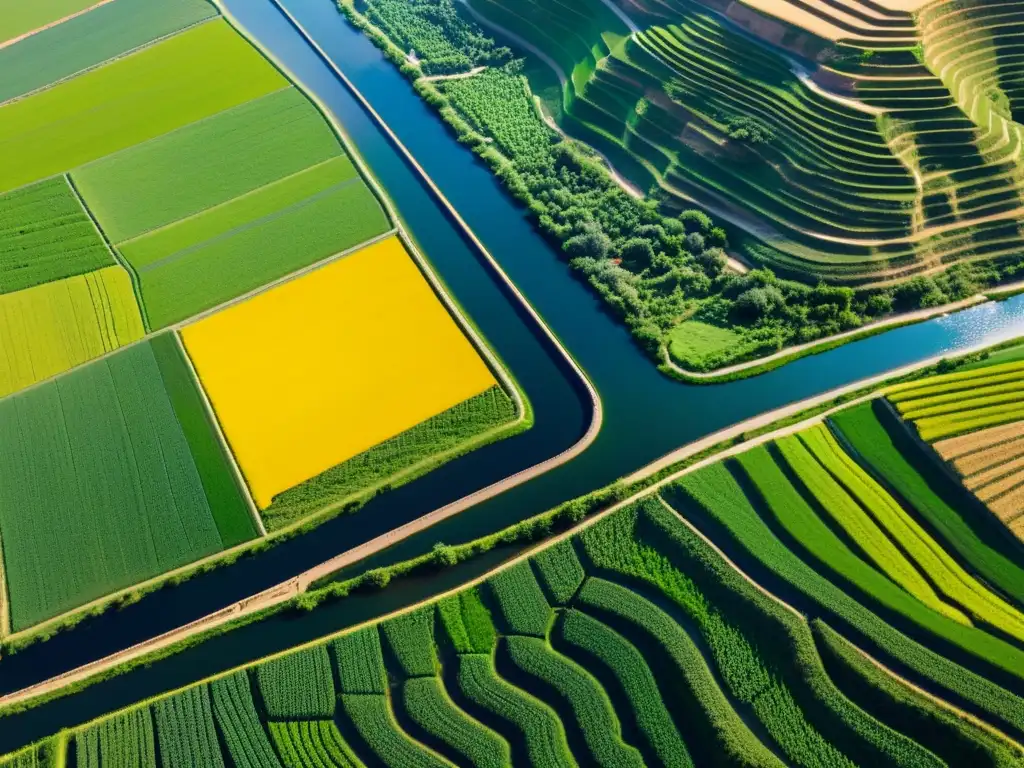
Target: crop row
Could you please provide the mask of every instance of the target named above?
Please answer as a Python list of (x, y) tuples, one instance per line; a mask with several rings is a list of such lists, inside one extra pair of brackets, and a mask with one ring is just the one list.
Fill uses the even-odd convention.
[(560, 606), (568, 603), (584, 581), (586, 574), (575, 553), (571, 541), (565, 540), (538, 553), (532, 560), (538, 575), (553, 603)]
[(256, 678), (267, 715), (271, 719), (328, 718), (333, 715), (335, 708), (335, 693), (330, 660), (326, 646), (320, 645), (265, 662), (256, 668)]

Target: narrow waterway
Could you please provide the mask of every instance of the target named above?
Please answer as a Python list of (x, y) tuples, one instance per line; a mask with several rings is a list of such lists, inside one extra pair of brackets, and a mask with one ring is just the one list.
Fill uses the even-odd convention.
[[(344, 21), (329, 0), (282, 0), (387, 121), (588, 374), (601, 396), (606, 417), (600, 436), (583, 455), (544, 476), (479, 505), (375, 558), (378, 563), (418, 554), (440, 539), (450, 544), (470, 540), (613, 481), (681, 445), (762, 412), (935, 355), (1024, 334), (1024, 297), (901, 329), (794, 363), (769, 374), (733, 384), (695, 387), (681, 385), (661, 376), (586, 288), (572, 277), (557, 251), (547, 244), (471, 153), (459, 143), (376, 48)], [(224, 0), (243, 25), (332, 110), (395, 203), (403, 219), (444, 282), (510, 368), (534, 404), (538, 425), (524, 435), (490, 446), (374, 500), (355, 515), (338, 519), (263, 553), (144, 598), (140, 603), (94, 620), (0, 662), (0, 692), (16, 690), (181, 625), (288, 578), (340, 552), (565, 449), (583, 435), (591, 416), (587, 397), (572, 372), (452, 224), (407, 163), (345, 87), (270, 0)], [(281, 617), (199, 646), (181, 655), (26, 714), (0, 720), (0, 752), (143, 698), (352, 623), (451, 585), (502, 556), (494, 555), (428, 581), (413, 581), (379, 595), (352, 598), (310, 615)]]

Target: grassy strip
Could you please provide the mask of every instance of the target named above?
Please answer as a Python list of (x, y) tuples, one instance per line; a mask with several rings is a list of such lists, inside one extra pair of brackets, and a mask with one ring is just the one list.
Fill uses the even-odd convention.
[(528, 562), (522, 562), (510, 568), (503, 570), (487, 582), (490, 592), (495, 598), (502, 620), (498, 627), (506, 634), (528, 635), (541, 638), (546, 637), (548, 628), (552, 618), (551, 609), (534, 575)]
[(570, 541), (566, 540), (538, 552), (532, 561), (541, 582), (551, 602), (556, 605), (564, 605), (568, 603), (582, 584), (586, 576), (585, 572)]
[(340, 696), (341, 706), (359, 737), (365, 750), (376, 757), (376, 761), (390, 768), (449, 768), (453, 765), (413, 740), (401, 730), (392, 713), (386, 696), (377, 694), (353, 694), (345, 693)]
[(199, 384), (192, 376), (184, 351), (174, 333), (164, 333), (153, 338), (150, 343), (167, 393), (194, 460), (224, 547), (228, 548), (256, 537), (258, 533), (254, 520), (235, 474), (225, 447), (219, 438), (198, 388)]
[(223, 743), (235, 768), (280, 768), (281, 764), (277, 757), (260, 720), (253, 698), (248, 675), (245, 671), (239, 671), (229, 676), (212, 681), (210, 685), (212, 708), (215, 720), (223, 737)]
[(382, 624), (381, 628), (386, 645), (398, 662), (404, 676), (408, 678), (431, 677), (438, 673), (439, 665), (434, 644), (434, 606), (429, 606), (392, 619)]
[(600, 679), (615, 678), (615, 687), (604, 684), (605, 688), (614, 699), (628, 704), (628, 712), (642, 737), (641, 751), (646, 762), (652, 765), (658, 764), (673, 768), (692, 768), (693, 762), (683, 740), (680, 736), (659, 691), (655, 678), (643, 655), (623, 637), (601, 622), (578, 610), (569, 610), (564, 615), (564, 619), (556, 625), (559, 639), (569, 646), (591, 672), (597, 667), (601, 670)]
[(494, 387), (427, 420), (418, 425), (275, 497), (273, 503), (262, 513), (268, 530), (278, 530), (328, 506), (342, 505), (367, 490), (385, 490), (384, 482), (401, 472), (411, 471), (419, 475), (418, 465), (435, 457), (458, 449), (462, 445), (514, 420), (516, 416), (514, 403), (500, 387)]
[[(1024, 701), (995, 683), (908, 637), (867, 609), (840, 587), (818, 573), (804, 562), (761, 520), (740, 486), (723, 465), (715, 465), (703, 471), (704, 478), (696, 482), (706, 490), (699, 496), (668, 495), (676, 509), (684, 509), (688, 519), (700, 521), (701, 526), (748, 574), (774, 593), (841, 628), (844, 634), (877, 656), (942, 690), (945, 697), (970, 711), (978, 712), (1012, 733), (1024, 733)], [(904, 594), (903, 602), (911, 601), (920, 607), (918, 620), (945, 620), (947, 627), (960, 627), (928, 609), (893, 586), (889, 587), (888, 603), (894, 604), (893, 595)], [(993, 664), (1020, 651), (989, 636), (985, 641), (993, 645)], [(714, 487), (713, 495), (706, 495), (710, 482)], [(892, 584), (869, 569), (881, 582)], [(836, 562), (841, 563), (838, 549)]]
[(607, 694), (596, 680), (583, 668), (552, 650), (543, 639), (529, 637), (513, 636), (505, 638), (502, 657), (508, 659), (521, 675), (523, 686), (545, 701), (558, 703), (563, 724), (572, 723), (574, 732), (581, 732), (584, 744), (574, 750), (578, 759), (592, 765), (613, 768), (642, 767), (644, 763), (639, 752), (622, 741), (619, 723)]
[(273, 719), (307, 719), (330, 718), (335, 710), (335, 694), (330, 660), (326, 645), (320, 645), (264, 662), (256, 667), (255, 676), (267, 716)]
[(491, 713), (485, 723), (506, 735), (510, 742), (521, 745), (523, 756), (529, 764), (554, 768), (575, 768), (576, 762), (570, 753), (561, 721), (549, 706), (522, 691), (499, 677), (489, 656), (474, 654), (459, 656), (457, 660), (457, 678), (460, 692), (484, 713)]
[(654, 604), (630, 590), (617, 584), (592, 577), (586, 581), (579, 595), (579, 606), (628, 639), (652, 666), (657, 678), (665, 681), (660, 688), (662, 697), (671, 711), (685, 713), (685, 721), (675, 720), (698, 764), (720, 766), (737, 764), (775, 767), (783, 765), (758, 739), (730, 704), (697, 646), (687, 632)]
[(189, 768), (200, 764), (206, 768), (225, 768), (212, 713), (208, 686), (196, 686), (155, 702), (152, 706), (156, 727), (157, 741), (161, 768)]
[(982, 577), (1020, 604), (1024, 604), (1024, 570), (1015, 561), (1017, 550), (998, 521), (980, 511), (967, 515), (951, 506), (946, 499), (961, 499), (968, 503), (967, 494), (934, 466), (907, 434), (900, 434), (897, 427), (885, 423), (888, 419), (880, 405), (867, 403), (836, 414), (831, 420), (857, 458), (877, 477), (918, 512), (940, 536), (947, 546), (952, 548)]
[(789, 467), (812, 495), (818, 507), (831, 517), (864, 552), (870, 561), (898, 585), (936, 611), (965, 624), (970, 623), (959, 610), (947, 604), (937, 595), (929, 582), (866, 513), (816, 460), (796, 436), (779, 439), (777, 446)]
[(268, 722), (267, 727), (285, 768), (362, 768), (363, 764), (355, 754), (342, 736), (333, 720), (302, 720), (300, 721)]
[(910, 736), (944, 760), (950, 766), (1016, 766), (1020, 764), (1020, 754), (966, 718), (941, 707), (928, 697), (899, 682), (870, 661), (841, 635), (824, 622), (817, 620), (811, 622), (816, 642), (829, 675), (847, 696), (882, 722)]
[(458, 757), (453, 762), (485, 768), (500, 768), (511, 765), (511, 755), (508, 743), (491, 730), (467, 715), (453, 703), (438, 677), (422, 677), (406, 681), (402, 686), (402, 702), (409, 717), (434, 739), (444, 745), (453, 753), (449, 758)]

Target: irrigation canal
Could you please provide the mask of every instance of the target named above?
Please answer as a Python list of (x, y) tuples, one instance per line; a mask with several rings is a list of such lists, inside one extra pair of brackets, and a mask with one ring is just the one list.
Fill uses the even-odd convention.
[[(425, 552), (438, 539), (450, 544), (471, 540), (611, 482), (679, 446), (763, 412), (939, 354), (1024, 334), (1024, 297), (983, 305), (951, 316), (900, 329), (798, 361), (765, 375), (725, 385), (685, 386), (661, 376), (562, 261), (468, 149), (459, 144), (395, 68), (325, 0), (281, 0), (396, 133), (590, 377), (603, 399), (604, 425), (595, 443), (576, 459), (407, 540), (378, 556), (375, 565)], [(354, 515), (340, 517), (304, 535), (173, 588), (164, 589), (0, 661), (0, 693), (17, 690), (189, 622), (282, 581), (353, 546), (564, 450), (583, 435), (591, 419), (589, 399), (570, 369), (448, 217), (408, 163), (321, 58), (270, 0), (223, 0), (247, 31), (289, 68), (333, 112), (396, 205), (409, 230), (446, 285), (512, 371), (534, 405), (537, 425), (527, 433), (479, 450), (401, 488), (379, 496)], [(493, 554), (425, 581), (407, 581), (378, 595), (353, 597), (305, 616), (281, 616), (215, 639), (170, 658), (27, 713), (0, 720), (0, 753), (136, 701), (343, 627), (429, 595), (493, 564), (506, 555)], [(414, 329), (395, 346), (417, 342)]]

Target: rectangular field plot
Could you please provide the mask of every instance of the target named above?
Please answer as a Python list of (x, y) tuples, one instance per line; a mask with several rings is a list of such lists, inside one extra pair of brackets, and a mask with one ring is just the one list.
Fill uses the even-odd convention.
[(72, 176), (110, 240), (117, 244), (196, 214), (343, 153), (337, 138), (317, 109), (296, 88), (288, 88), (236, 107), (192, 125), (98, 161), (75, 171)]
[[(185, 328), (182, 338), (260, 509), (266, 509), (277, 495), (497, 385), (490, 370), (441, 303), (398, 239), (391, 237)], [(395, 344), (414, 332), (415, 343)]]
[(150, 0), (117, 0), (0, 50), (0, 103), (25, 94), (95, 66), (190, 25), (216, 15), (216, 8), (206, 0), (173, 0), (169, 2), (154, 2)]
[(27, 2), (20, 0), (0, 0), (0, 44), (57, 21), (66, 16), (77, 13), (96, 4), (97, 0), (34, 0)]
[(0, 401), (0, 531), (13, 630), (20, 630), (101, 596), (220, 550), (224, 544), (222, 530), (238, 527), (222, 519), (238, 513), (238, 507), (212, 506), (204, 483), (211, 468), (198, 465), (190, 447), (198, 442), (188, 414), (162, 373), (174, 362), (158, 347), (144, 342), (34, 389)]
[(354, 246), (388, 230), (388, 222), (379, 203), (359, 177), (354, 177), (350, 162), (344, 156), (289, 177), (122, 246), (120, 250), (139, 274), (146, 314), (152, 328), (161, 328), (185, 319)]
[(0, 196), (0, 294), (19, 290), (50, 281), (81, 274), (115, 264), (114, 258), (64, 177), (58, 177)]
[(0, 296), (0, 398), (137, 340), (145, 334), (129, 275), (120, 266), (111, 266), (98, 271), (45, 284)]
[(0, 108), (0, 151), (5, 159), (0, 169), (0, 191), (13, 189), (42, 178), (82, 165), (287, 86), (286, 79), (224, 21), (213, 21), (56, 86)]

